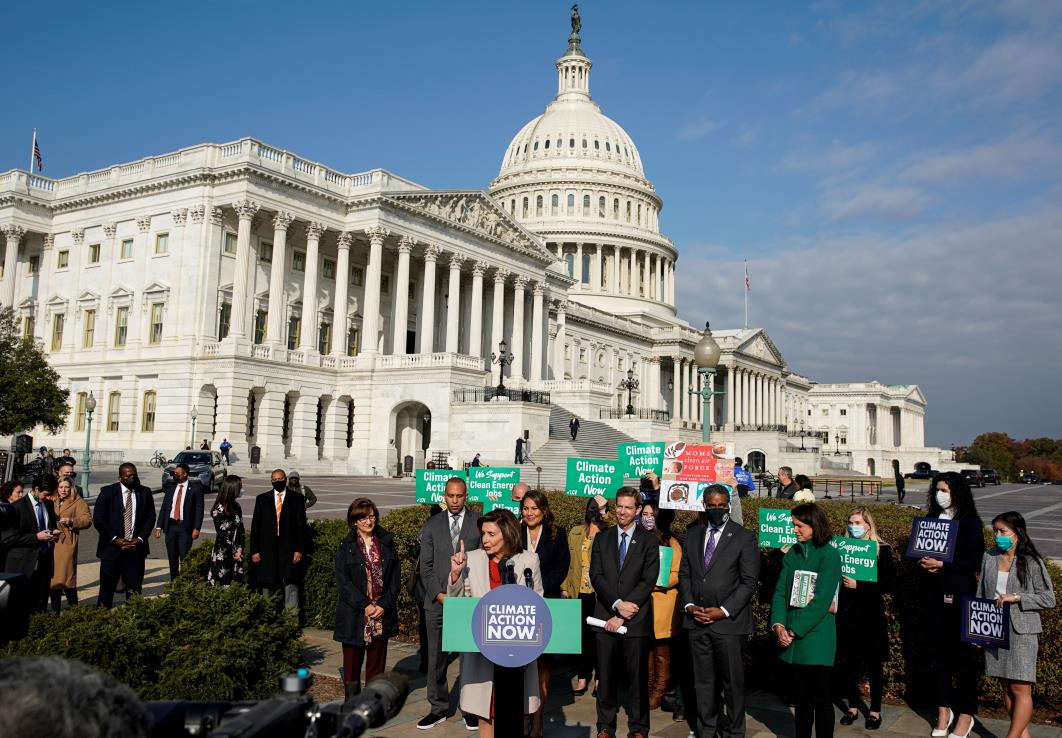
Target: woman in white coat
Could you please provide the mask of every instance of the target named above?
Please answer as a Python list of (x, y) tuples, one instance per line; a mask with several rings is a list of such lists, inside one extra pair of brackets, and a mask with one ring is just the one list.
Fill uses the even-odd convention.
[[(478, 525), (481, 537), (481, 548), (465, 553), (463, 542), (452, 558), (447, 597), (481, 597), (502, 584), (502, 572), (498, 562), (505, 560), (511, 561), (517, 573), (531, 569), (533, 589), (542, 596), (543, 591), (538, 554), (522, 551), (520, 529), (514, 514), (504, 509), (496, 509), (479, 518)], [(478, 716), (481, 735), (485, 738), (494, 738), (494, 702), (493, 687), (494, 665), (480, 654), (472, 652), (461, 654), (461, 669), (460, 707), (464, 714)], [(537, 665), (533, 662), (524, 669), (524, 716), (533, 714), (540, 706)], [(517, 584), (524, 584), (520, 575)]]

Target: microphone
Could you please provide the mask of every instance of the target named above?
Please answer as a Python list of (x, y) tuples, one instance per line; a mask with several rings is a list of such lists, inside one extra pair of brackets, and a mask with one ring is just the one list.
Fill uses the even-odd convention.
[(523, 572), (526, 587), (534, 590), (533, 581), (533, 576), (531, 568), (525, 568)]
[(511, 560), (506, 562), (506, 569), (508, 573), (507, 579), (506, 583), (511, 584), (516, 584), (517, 582), (516, 574), (515, 569), (515, 563)]
[(336, 738), (349, 738), (360, 735), (368, 728), (380, 727), (399, 713), (408, 695), (409, 689), (409, 678), (392, 670), (377, 676), (366, 683), (362, 690), (351, 702), (350, 713), (336, 733)]

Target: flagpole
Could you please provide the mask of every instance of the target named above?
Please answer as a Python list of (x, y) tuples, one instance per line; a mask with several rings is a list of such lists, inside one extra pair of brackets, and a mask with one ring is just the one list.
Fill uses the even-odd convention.
[(745, 315), (744, 320), (744, 328), (748, 330), (748, 296), (749, 290), (748, 285), (747, 258), (744, 263), (745, 275), (744, 286), (744, 311)]
[(34, 127), (33, 132), (33, 140), (31, 145), (31, 149), (30, 164), (28, 169), (28, 173), (32, 175), (35, 160), (36, 140), (36, 130)]

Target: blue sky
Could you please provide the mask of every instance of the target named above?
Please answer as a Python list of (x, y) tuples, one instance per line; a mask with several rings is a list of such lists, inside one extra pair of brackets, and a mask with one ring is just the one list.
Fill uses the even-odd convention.
[[(737, 327), (742, 321), (741, 268), (747, 257), (752, 278), (751, 323), (766, 327), (794, 369), (821, 381), (918, 382), (929, 399), (927, 441), (944, 445), (965, 442), (981, 430), (1003, 430), (1017, 436), (1061, 435), (1062, 389), (1057, 377), (1062, 351), (1062, 4), (1040, 0), (889, 2), (877, 3), (687, 3), (581, 2), (583, 48), (594, 62), (590, 89), (605, 113), (624, 126), (638, 144), (647, 174), (665, 200), (661, 229), (679, 245), (679, 311), (691, 322)], [(346, 172), (381, 166), (431, 187), (487, 187), (513, 134), (555, 94), (554, 61), (566, 47), (569, 3), (186, 2), (178, 3), (18, 3), (5, 6), (6, 34), (0, 62), (8, 74), (8, 113), (0, 118), (0, 170), (27, 166), (31, 129), (39, 127), (46, 175), (58, 177), (199, 143), (251, 135)]]

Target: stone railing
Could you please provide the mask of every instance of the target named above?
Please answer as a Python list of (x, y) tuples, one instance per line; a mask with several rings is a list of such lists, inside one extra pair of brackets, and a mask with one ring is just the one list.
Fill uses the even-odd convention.
[(266, 344), (252, 345), (251, 354), (253, 358), (262, 359), (274, 359), (273, 354), (272, 347)]
[(550, 393), (542, 391), (523, 388), (516, 389), (512, 388), (506, 388), (500, 393), (496, 387), (489, 386), (480, 388), (458, 387), (452, 391), (452, 402), (465, 404), (470, 403), (489, 402), (500, 397), (512, 402), (526, 402), (546, 405), (550, 405)]
[(599, 419), (632, 420), (636, 419), (641, 420), (648, 420), (660, 422), (670, 422), (671, 416), (667, 410), (648, 409), (644, 408), (637, 409), (631, 414), (627, 414), (625, 409), (615, 408), (601, 408), (599, 411)]
[(572, 392), (583, 391), (588, 391), (601, 392), (609, 394), (613, 393), (613, 388), (607, 383), (599, 382), (591, 380), (583, 379), (581, 380), (544, 380), (525, 383), (528, 387), (545, 391), (561, 392), (568, 391)]
[(209, 343), (204, 345), (204, 355), (209, 356), (216, 356), (220, 354), (220, 350), (221, 346), (220, 341), (215, 343)]
[(376, 364), (376, 369), (414, 369), (437, 368), (454, 368), (484, 371), (484, 359), (476, 357), (453, 353), (439, 352), (440, 353), (424, 354), (387, 355), (378, 357)]

